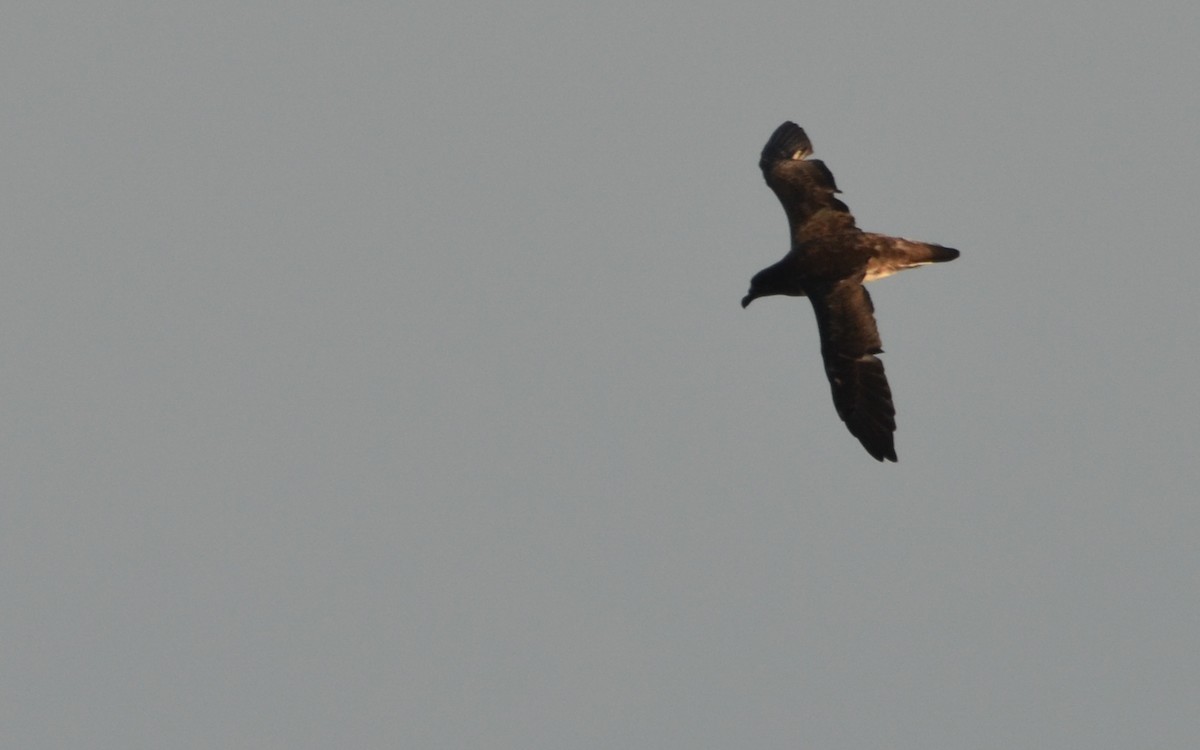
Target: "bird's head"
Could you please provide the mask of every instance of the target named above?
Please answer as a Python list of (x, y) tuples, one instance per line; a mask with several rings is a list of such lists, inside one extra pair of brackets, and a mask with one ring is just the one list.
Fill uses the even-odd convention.
[(741, 303), (744, 310), (753, 301), (758, 298), (763, 296), (767, 296), (774, 293), (771, 289), (773, 285), (773, 278), (769, 268), (756, 273), (751, 280), (749, 289), (747, 293), (743, 298)]
[(783, 261), (760, 271), (752, 278), (748, 292), (742, 300), (742, 307), (746, 308), (752, 301), (760, 297), (776, 295), (797, 296), (804, 296), (805, 293), (793, 277), (784, 261)]

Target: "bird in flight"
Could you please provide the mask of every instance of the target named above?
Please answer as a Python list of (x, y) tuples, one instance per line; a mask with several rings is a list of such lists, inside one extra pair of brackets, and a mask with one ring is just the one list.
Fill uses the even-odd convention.
[(859, 230), (848, 207), (834, 195), (839, 192), (831, 172), (821, 160), (807, 160), (813, 148), (803, 129), (789, 120), (777, 128), (763, 148), (759, 164), (768, 186), (776, 193), (787, 215), (792, 246), (783, 259), (754, 275), (748, 293), (742, 300), (743, 309), (759, 297), (774, 295), (807, 296), (814, 307), (825, 368), (837, 414), (874, 459), (898, 461), (894, 445), (895, 411), (883, 364), (875, 355), (882, 353), (872, 301), (863, 284), (912, 267), (950, 261), (959, 256), (959, 250)]

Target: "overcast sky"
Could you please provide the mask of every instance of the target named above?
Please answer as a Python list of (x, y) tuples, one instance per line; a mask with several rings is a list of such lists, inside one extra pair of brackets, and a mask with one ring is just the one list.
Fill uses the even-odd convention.
[[(522, 0), (510, 3), (23, 2), (0, 26), (0, 232), (4, 233), (0, 290), (0, 744), (14, 748), (476, 748), (491, 750), (778, 748), (1183, 748), (1200, 737), (1200, 306), (1199, 302), (1200, 6), (1194, 0), (954, 2), (581, 3)], [(804, 126), (862, 227), (960, 248), (962, 258), (871, 285), (899, 422), (896, 465), (874, 462), (835, 416), (808, 302), (775, 296), (740, 309), (750, 276), (787, 251), (786, 217), (756, 168), (764, 140), (786, 118)]]

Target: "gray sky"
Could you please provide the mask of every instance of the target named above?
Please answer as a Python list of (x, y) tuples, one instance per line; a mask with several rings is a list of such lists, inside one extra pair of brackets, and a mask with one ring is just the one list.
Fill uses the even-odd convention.
[[(1192, 2), (657, 3), (487, 4), (27, 3), (8, 11), (0, 36), (3, 78), (0, 483), (0, 739), (5, 747), (202, 748), (1183, 748), (1200, 736), (1200, 565), (1197, 235), (1200, 5)], [(898, 465), (876, 464), (836, 418), (822, 370), (813, 316), (805, 300), (774, 298), (739, 308), (750, 276), (786, 251), (786, 219), (755, 166), (764, 140), (786, 118), (804, 125), (863, 227), (959, 247), (960, 260), (872, 284), (898, 416)]]

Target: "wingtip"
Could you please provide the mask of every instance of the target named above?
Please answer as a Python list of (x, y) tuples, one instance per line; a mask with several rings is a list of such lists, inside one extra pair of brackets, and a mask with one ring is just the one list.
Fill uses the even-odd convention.
[(802, 159), (811, 154), (813, 150), (812, 145), (803, 128), (790, 121), (786, 121), (775, 130), (764, 147), (761, 155), (760, 166), (764, 166), (778, 161)]
[(878, 461), (882, 463), (886, 461), (897, 463), (898, 459), (890, 433), (887, 441), (880, 441), (870, 445), (866, 440), (860, 438), (860, 441), (869, 454)]
[(872, 414), (868, 412), (844, 415), (843, 420), (850, 432), (873, 458), (881, 462), (890, 461), (894, 463), (898, 461), (895, 445), (895, 431), (894, 412), (891, 406), (890, 396), (885, 408), (881, 403), (883, 411)]

